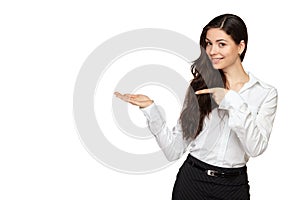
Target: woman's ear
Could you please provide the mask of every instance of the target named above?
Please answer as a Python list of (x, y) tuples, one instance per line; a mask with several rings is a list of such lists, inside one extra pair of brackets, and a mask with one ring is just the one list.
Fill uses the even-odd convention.
[(239, 50), (238, 51), (240, 56), (242, 54), (245, 48), (245, 44), (246, 45), (244, 40), (241, 40), (239, 44)]

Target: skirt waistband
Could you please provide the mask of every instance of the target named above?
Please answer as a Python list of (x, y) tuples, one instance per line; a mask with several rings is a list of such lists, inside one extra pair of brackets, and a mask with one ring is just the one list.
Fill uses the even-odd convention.
[(194, 157), (190, 154), (189, 154), (186, 160), (186, 162), (192, 166), (201, 170), (207, 173), (207, 175), (211, 176), (222, 177), (233, 177), (248, 173), (247, 172), (247, 168), (246, 166), (238, 168), (225, 168), (212, 165), (211, 165), (200, 160)]

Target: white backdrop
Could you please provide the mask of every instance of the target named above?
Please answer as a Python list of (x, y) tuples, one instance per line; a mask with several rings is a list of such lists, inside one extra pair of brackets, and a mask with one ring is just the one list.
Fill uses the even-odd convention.
[(225, 13), (233, 13), (242, 17), (248, 26), (249, 38), (249, 46), (243, 66), (261, 79), (275, 86), (279, 93), (278, 110), (268, 149), (263, 155), (251, 159), (248, 164), (251, 197), (258, 200), (265, 199), (296, 199), (299, 175), (298, 171), (299, 133), (297, 126), (300, 112), (297, 102), (298, 92), (297, 87), (299, 78), (296, 71), (299, 66), (298, 60), (299, 38), (299, 13), (296, 1), (281, 1), (282, 3), (271, 1), (248, 2), (244, 1), (173, 1), (123, 1), (119, 0), (101, 1), (14, 1), (0, 2), (0, 18), (1, 22), (0, 41), (0, 86), (1, 90), (0, 119), (0, 153), (1, 157), (0, 172), (0, 199), (136, 199), (170, 199), (176, 173), (184, 158), (164, 169), (154, 173), (135, 175), (118, 172), (102, 165), (89, 154), (79, 138), (73, 116), (73, 94), (76, 78), (83, 63), (90, 53), (103, 42), (120, 33), (140, 28), (161, 28), (178, 32), (198, 42), (199, 36), (204, 25), (215, 16)]

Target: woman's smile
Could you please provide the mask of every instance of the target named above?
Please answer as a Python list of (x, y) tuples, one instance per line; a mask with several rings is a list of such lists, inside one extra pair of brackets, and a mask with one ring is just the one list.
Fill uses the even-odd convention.
[(211, 60), (213, 64), (214, 65), (219, 64), (223, 58), (211, 58)]

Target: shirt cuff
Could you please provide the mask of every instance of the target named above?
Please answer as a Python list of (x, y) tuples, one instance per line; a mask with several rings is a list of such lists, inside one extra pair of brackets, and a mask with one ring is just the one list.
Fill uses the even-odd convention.
[(148, 126), (153, 135), (157, 135), (161, 132), (163, 127), (164, 127), (165, 123), (165, 121), (158, 109), (158, 108), (155, 103), (152, 103), (152, 104), (144, 108), (140, 108), (140, 109), (143, 113), (147, 119), (148, 123)]
[(244, 112), (248, 111), (247, 110), (247, 105), (243, 98), (235, 91), (231, 90), (229, 90), (222, 101), (221, 102), (219, 106), (219, 109), (230, 110), (238, 110)]
[(156, 107), (155, 103), (150, 104), (149, 106), (142, 108), (140, 108), (140, 109), (146, 117), (148, 119), (150, 119), (151, 115), (151, 110), (155, 108), (153, 107)]

